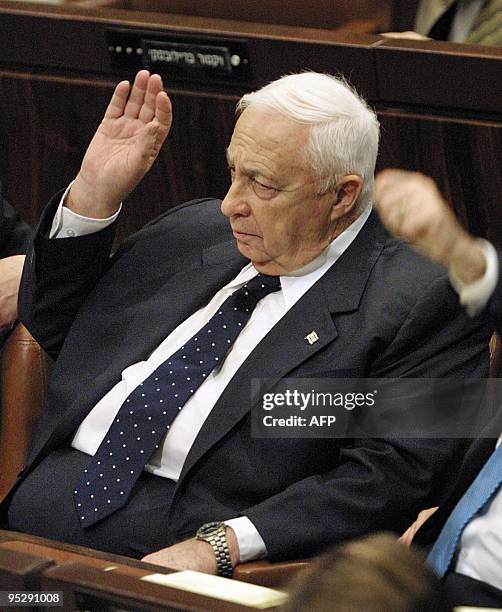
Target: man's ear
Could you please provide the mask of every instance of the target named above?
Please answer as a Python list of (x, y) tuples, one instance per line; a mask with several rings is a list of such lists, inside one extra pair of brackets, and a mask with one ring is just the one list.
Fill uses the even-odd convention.
[(337, 196), (333, 200), (331, 212), (331, 221), (337, 221), (349, 216), (353, 213), (362, 190), (363, 184), (363, 180), (361, 176), (353, 174), (345, 175), (338, 183), (336, 191), (333, 195)]

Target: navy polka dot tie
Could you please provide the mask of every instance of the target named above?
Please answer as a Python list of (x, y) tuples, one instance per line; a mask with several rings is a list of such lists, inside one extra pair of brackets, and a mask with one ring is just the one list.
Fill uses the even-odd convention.
[(255, 306), (265, 296), (280, 289), (280, 277), (266, 276), (260, 274), (228, 297), (208, 323), (160, 366), (131, 393), (122, 405), (90, 464), (74, 489), (74, 499), (81, 525), (87, 527), (108, 516), (125, 505), (130, 494), (145, 465), (160, 444), (180, 410), (214, 368), (222, 364), (228, 351), (239, 334), (248, 321)]

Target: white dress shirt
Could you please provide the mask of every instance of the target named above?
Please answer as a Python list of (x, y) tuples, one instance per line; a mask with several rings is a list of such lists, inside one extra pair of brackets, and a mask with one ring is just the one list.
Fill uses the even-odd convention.
[[(335, 239), (321, 255), (301, 269), (287, 276), (281, 276), (281, 290), (265, 297), (256, 306), (248, 322), (235, 341), (220, 368), (214, 370), (190, 398), (171, 426), (163, 441), (144, 469), (161, 477), (177, 481), (189, 451), (205, 420), (229, 382), (242, 364), (268, 332), (308, 290), (318, 279), (322, 277), (349, 246), (362, 228), (372, 210), (370, 205), (351, 226)], [(215, 294), (209, 303), (197, 311), (171, 332), (159, 346), (143, 361), (132, 364), (122, 372), (122, 378), (96, 405), (82, 422), (77, 430), (72, 442), (74, 448), (90, 455), (94, 455), (122, 404), (130, 393), (154, 371), (158, 366), (174, 353), (208, 322), (228, 296), (258, 273), (251, 263), (244, 267), (234, 279)], [(109, 219), (99, 220), (82, 217), (62, 206), (66, 191), (54, 218), (50, 238), (65, 238), (92, 233), (107, 226), (117, 217), (118, 213)], [(266, 547), (257, 530), (247, 517), (239, 517), (225, 521), (235, 532), (239, 545), (241, 562), (266, 557)]]
[[(484, 513), (473, 519), (467, 526), (462, 533), (455, 571), (459, 573), (490, 584), (498, 589), (502, 589), (502, 488), (494, 497), (488, 505)], [(484, 277), (471, 284), (466, 285), (453, 275), (449, 274), (452, 284), (459, 294), (461, 302), (465, 305), (471, 315), (475, 315), (485, 306), (492, 294), (497, 282), (499, 273), (497, 253), (492, 245), (486, 241), (480, 240), (480, 244), (486, 257), (487, 267)], [(497, 446), (502, 442), (502, 436), (498, 441)]]

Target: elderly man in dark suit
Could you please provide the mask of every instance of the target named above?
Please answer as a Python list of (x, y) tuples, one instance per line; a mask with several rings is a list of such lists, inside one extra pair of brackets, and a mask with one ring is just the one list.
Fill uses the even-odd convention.
[[(485, 429), (486, 436), (478, 439), (469, 450), (460, 469), (450, 483), (449, 494), (436, 512), (427, 520), (433, 510), (424, 511), (407, 535), (422, 543), (436, 539), (429, 558), (430, 564), (443, 578), (453, 604), (479, 605), (495, 607), (502, 607), (502, 435), (502, 413), (500, 409), (494, 422)], [(455, 217), (431, 179), (420, 174), (398, 170), (386, 170), (376, 178), (376, 197), (380, 213), (390, 230), (399, 236), (406, 239), (430, 257), (448, 268), (452, 284), (459, 294), (460, 300), (472, 317), (491, 319), (499, 332), (502, 333), (502, 281), (500, 275), (500, 256), (491, 244), (468, 234)]]
[(261, 406), (251, 395), (251, 379), (266, 379), (269, 385), (284, 378), (481, 376), (486, 372), (488, 330), (463, 313), (442, 269), (390, 237), (370, 209), (379, 127), (374, 113), (343, 81), (313, 72), (285, 77), (241, 99), (237, 123), (227, 153), (232, 184), (223, 202), (207, 199), (193, 201), (165, 213), (126, 241), (110, 259), (117, 209), (154, 161), (171, 125), (171, 107), (159, 76), (140, 71), (133, 84), (119, 83), (73, 185), (53, 200), (42, 218), (24, 281), (21, 303), (22, 318), (56, 362), (44, 410), (26, 467), (4, 505), (11, 528), (138, 557), (158, 564), (230, 575), (236, 563), (258, 558), (283, 559), (313, 554), (330, 544), (377, 529), (403, 529), (415, 510), (436, 500), (439, 488), (463, 452), (462, 442), (451, 439), (263, 439), (251, 436), (251, 417)]

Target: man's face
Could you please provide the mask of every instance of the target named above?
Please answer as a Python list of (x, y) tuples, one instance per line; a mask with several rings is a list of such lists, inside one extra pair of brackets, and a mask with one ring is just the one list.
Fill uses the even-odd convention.
[(232, 184), (221, 206), (222, 212), (228, 217), (240, 252), (251, 260), (260, 272), (271, 275), (281, 275), (298, 269), (311, 261), (321, 253), (334, 237), (336, 223), (332, 217), (332, 210), (336, 197), (332, 192), (318, 196), (322, 183), (309, 168), (304, 156), (309, 133), (307, 128), (280, 115), (268, 113), (248, 107), (238, 119), (227, 153), (232, 180)]

